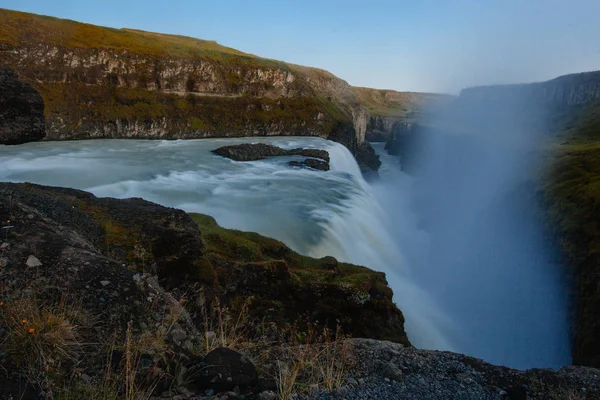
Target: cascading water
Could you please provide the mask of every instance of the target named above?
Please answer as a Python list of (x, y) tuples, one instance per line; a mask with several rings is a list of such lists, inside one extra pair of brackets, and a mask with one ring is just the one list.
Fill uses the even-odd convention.
[[(383, 163), (380, 180), (372, 184), (364, 182), (356, 162), (348, 150), (340, 144), (317, 138), (289, 138), (208, 139), (183, 141), (101, 140), (92, 141), (31, 143), (17, 147), (0, 147), (0, 181), (27, 181), (41, 184), (72, 187), (90, 191), (99, 196), (124, 197), (141, 197), (164, 205), (212, 215), (225, 227), (254, 231), (277, 238), (299, 252), (317, 257), (331, 255), (341, 260), (366, 266), (386, 273), (388, 281), (395, 294), (395, 300), (404, 313), (409, 338), (416, 347), (467, 352), (476, 356), (489, 356), (476, 347), (464, 346), (457, 338), (474, 336), (461, 318), (440, 307), (447, 299), (436, 297), (429, 282), (423, 278), (427, 271), (439, 273), (436, 283), (453, 271), (442, 271), (423, 263), (423, 255), (431, 245), (430, 235), (420, 228), (410, 203), (413, 180), (398, 169), (398, 160), (381, 152)], [(218, 147), (243, 142), (263, 142), (286, 148), (303, 147), (323, 148), (330, 152), (332, 171), (326, 172), (289, 167), (286, 163), (294, 157), (283, 157), (244, 163), (236, 162), (214, 155), (209, 151)], [(555, 366), (558, 361), (545, 359), (546, 365), (531, 363), (525, 366)], [(508, 351), (501, 341), (491, 345)], [(486, 338), (479, 338), (478, 344), (491, 344)], [(502, 360), (509, 366), (514, 359), (509, 356)]]

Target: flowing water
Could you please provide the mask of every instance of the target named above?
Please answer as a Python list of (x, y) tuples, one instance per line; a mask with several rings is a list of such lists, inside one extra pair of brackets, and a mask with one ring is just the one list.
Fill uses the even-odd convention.
[[(479, 314), (466, 307), (443, 307), (463, 297), (441, 285), (446, 278), (450, 283), (458, 272), (427, 264), (425, 256), (431, 248), (431, 237), (419, 225), (411, 204), (413, 179), (399, 170), (397, 159), (385, 154), (380, 146), (375, 146), (383, 160), (380, 180), (372, 184), (365, 182), (353, 157), (343, 145), (317, 138), (294, 137), (282, 138), (208, 139), (179, 141), (111, 140), (30, 143), (25, 145), (0, 148), (0, 181), (29, 182), (88, 190), (96, 195), (121, 198), (140, 197), (164, 205), (212, 215), (222, 226), (256, 232), (279, 239), (298, 252), (316, 257), (331, 255), (341, 260), (363, 265), (386, 273), (397, 303), (406, 317), (406, 328), (410, 339), (417, 347), (458, 351), (515, 367), (556, 367), (568, 363), (568, 339), (556, 334), (557, 324), (551, 322), (553, 312), (543, 307), (556, 307), (551, 291), (556, 288), (544, 284), (544, 292), (536, 292), (537, 297), (524, 313), (518, 311), (522, 305), (518, 301), (502, 305), (514, 308), (487, 317), (488, 321), (479, 320)], [(214, 155), (210, 151), (221, 146), (247, 142), (267, 143), (286, 148), (325, 148), (331, 155), (331, 171), (326, 172), (290, 167), (287, 162), (298, 157), (279, 157), (250, 162), (236, 162)], [(473, 304), (487, 304), (498, 300), (475, 287), (475, 283), (456, 286), (461, 293), (471, 290)], [(505, 294), (511, 297), (513, 280), (505, 281)], [(542, 324), (531, 330), (528, 323)], [(553, 332), (545, 335), (543, 326)]]

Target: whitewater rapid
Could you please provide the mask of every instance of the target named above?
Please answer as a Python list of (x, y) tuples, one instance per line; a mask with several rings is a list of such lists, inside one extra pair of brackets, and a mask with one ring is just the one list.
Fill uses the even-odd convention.
[[(341, 260), (385, 272), (396, 302), (405, 315), (408, 337), (414, 345), (421, 348), (457, 351), (518, 367), (524, 366), (519, 356), (499, 358), (463, 344), (461, 337), (477, 340), (483, 346), (496, 346), (499, 352), (512, 350), (501, 343), (495, 343), (468, 332), (471, 327), (443, 306), (446, 300), (433, 293), (435, 287), (424, 278), (424, 256), (431, 248), (431, 238), (419, 225), (411, 206), (412, 178), (400, 171), (397, 158), (387, 155), (380, 146), (375, 146), (382, 158), (381, 179), (371, 184), (365, 181), (354, 158), (344, 146), (324, 139), (305, 137), (210, 139), (179, 141), (113, 140), (29, 143), (25, 145), (0, 148), (0, 181), (27, 182), (82, 189), (100, 196), (121, 198), (140, 197), (163, 205), (211, 215), (224, 227), (253, 231), (279, 239), (298, 252), (316, 257), (331, 255)], [(285, 148), (321, 148), (330, 152), (331, 170), (326, 172), (290, 167), (287, 162), (298, 157), (279, 157), (250, 162), (237, 162), (212, 154), (211, 150), (224, 145), (258, 142), (271, 144)], [(564, 361), (552, 356), (539, 358), (525, 367), (560, 366)], [(452, 274), (433, 266), (429, 273)]]

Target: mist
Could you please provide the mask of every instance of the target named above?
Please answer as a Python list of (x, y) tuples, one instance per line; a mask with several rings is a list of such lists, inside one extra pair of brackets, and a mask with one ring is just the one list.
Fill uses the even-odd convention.
[[(410, 184), (397, 175), (394, 189), (380, 188), (388, 198), (401, 198), (388, 210), (404, 243), (399, 243), (409, 260), (417, 284), (428, 291), (452, 323), (443, 333), (452, 350), (482, 358), (490, 362), (518, 368), (558, 367), (570, 364), (567, 282), (560, 265), (560, 255), (551, 233), (545, 227), (536, 190), (542, 179), (545, 155), (543, 143), (548, 129), (547, 109), (534, 99), (523, 97), (518, 90), (478, 88), (466, 91), (450, 105), (432, 114), (420, 125), (414, 125), (404, 139), (403, 169), (411, 176)], [(413, 221), (407, 220), (406, 214), (412, 215)]]

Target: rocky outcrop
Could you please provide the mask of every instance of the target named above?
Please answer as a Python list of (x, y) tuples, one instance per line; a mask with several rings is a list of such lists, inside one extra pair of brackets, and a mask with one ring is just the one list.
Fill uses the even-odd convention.
[(19, 80), (17, 74), (9, 68), (4, 67), (0, 67), (0, 144), (19, 144), (28, 142), (41, 140), (45, 135), (44, 104), (41, 96), (32, 86)]
[(320, 160), (312, 159), (308, 159), (301, 161), (291, 161), (287, 164), (294, 167), (298, 167), (319, 170), (326, 171), (330, 170), (329, 163)]
[(600, 394), (600, 370), (583, 367), (566, 367), (559, 370), (541, 369), (522, 371), (491, 365), (481, 360), (462, 355), (447, 352), (427, 351), (404, 347), (393, 343), (370, 340), (357, 339), (352, 341), (353, 355), (357, 367), (349, 380), (349, 385), (339, 391), (340, 398), (359, 399), (417, 399), (430, 400), (445, 399), (452, 400), (475, 399), (497, 400), (596, 399)]
[(251, 161), (265, 159), (263, 158), (274, 156), (289, 156), (296, 155), (320, 159), (328, 163), (330, 159), (329, 154), (326, 150), (316, 149), (305, 149), (301, 148), (291, 149), (285, 149), (272, 145), (257, 143), (251, 144), (243, 144), (219, 147), (211, 152), (216, 154), (237, 161)]
[[(133, 275), (147, 274), (155, 277), (165, 289), (183, 293), (188, 288), (201, 285), (214, 292), (227, 293), (221, 300), (224, 304), (243, 295), (261, 299), (249, 311), (258, 313), (276, 310), (277, 321), (283, 324), (305, 312), (317, 313), (319, 322), (335, 324), (336, 319), (344, 320), (347, 333), (372, 337), (394, 337), (408, 344), (401, 314), (393, 303), (383, 274), (348, 264), (327, 262), (298, 255), (278, 241), (255, 234), (223, 229), (212, 218), (196, 214), (191, 218), (183, 211), (164, 207), (139, 199), (124, 199), (98, 198), (86, 192), (71, 189), (25, 184), (1, 183), (0, 188), (0, 218), (3, 234), (1, 251), (3, 280), (10, 289), (5, 295), (20, 288), (31, 277), (23, 272), (22, 266), (31, 254), (42, 263), (31, 268), (43, 267), (43, 276), (61, 288), (72, 287), (73, 293), (84, 297), (82, 301), (110, 312), (106, 296), (100, 305), (94, 291), (84, 292), (86, 279), (95, 281), (102, 290), (118, 290), (121, 284), (134, 283)], [(134, 307), (136, 302), (125, 305), (117, 304), (126, 293), (120, 293), (115, 299), (115, 307)], [(131, 313), (116, 313), (107, 322), (113, 319), (124, 321)], [(376, 314), (380, 323), (364, 326), (364, 321)], [(355, 276), (360, 284), (345, 284), (345, 279)], [(335, 314), (348, 312), (348, 318)], [(313, 304), (313, 308), (305, 309), (307, 303)]]
[(285, 156), (303, 156), (308, 158), (301, 161), (290, 161), (287, 165), (298, 167), (327, 171), (330, 169), (329, 162), (329, 152), (319, 149), (304, 149), (300, 148), (292, 149), (283, 149), (279, 147), (265, 144), (256, 143), (254, 144), (243, 144), (221, 147), (211, 151), (218, 155), (237, 161), (253, 161), (265, 159), (266, 157)]

